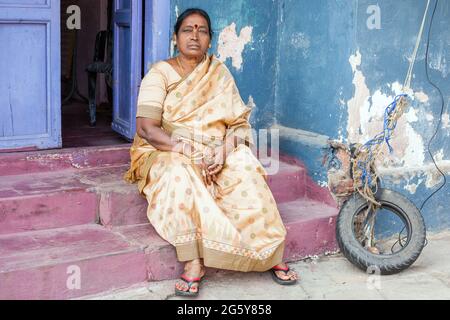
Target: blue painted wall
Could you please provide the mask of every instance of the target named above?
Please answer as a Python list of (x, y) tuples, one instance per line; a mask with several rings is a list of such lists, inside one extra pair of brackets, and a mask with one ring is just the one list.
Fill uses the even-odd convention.
[[(255, 128), (266, 128), (274, 124), (294, 129), (300, 129), (348, 142), (350, 126), (358, 133), (371, 132), (368, 128), (381, 119), (363, 117), (363, 108), (368, 108), (368, 114), (375, 114), (386, 107), (386, 103), (394, 94), (393, 87), (403, 84), (427, 1), (400, 0), (396, 1), (386, 0), (315, 0), (238, 0), (234, 1), (212, 0), (172, 0), (172, 26), (175, 21), (176, 11), (180, 12), (189, 7), (197, 6), (210, 12), (216, 34), (213, 51), (217, 50), (217, 37), (222, 30), (233, 22), (237, 24), (237, 33), (244, 26), (254, 27), (252, 41), (244, 48), (242, 70), (232, 68), (230, 59), (226, 63), (234, 75), (244, 101), (251, 95), (257, 105), (252, 120)], [(415, 95), (411, 103), (412, 111), (402, 125), (397, 128), (397, 143), (394, 152), (402, 162), (397, 164), (398, 171), (384, 176), (384, 185), (404, 194), (419, 206), (428, 195), (440, 185), (438, 176), (433, 178), (432, 173), (436, 172), (427, 153), (427, 144), (437, 125), (441, 102), (436, 90), (427, 82), (425, 74), (425, 46), (430, 19), (435, 0), (432, 0), (414, 71), (411, 87)], [(443, 92), (446, 117), (432, 146), (432, 152), (436, 155), (440, 150), (445, 170), (449, 171), (450, 145), (449, 140), (448, 107), (450, 95), (450, 2), (441, 0), (435, 15), (430, 43), (430, 76)], [(295, 156), (304, 161), (312, 178), (321, 185), (326, 181), (326, 169), (321, 165), (325, 150), (316, 145), (281, 136), (281, 151)], [(448, 204), (450, 189), (448, 185), (428, 202), (423, 212), (429, 230), (440, 230), (450, 228), (450, 215), (445, 208)], [(379, 28), (369, 29), (367, 24), (373, 17), (374, 12), (369, 10), (371, 5), (378, 5), (381, 20)], [(351, 107), (352, 101), (362, 92), (368, 97)], [(350, 57), (356, 62), (359, 57), (361, 61), (352, 67)]]
[[(361, 83), (354, 85), (355, 73), (349, 61), (352, 55), (361, 54), (361, 64), (355, 68), (365, 76), (365, 85), (369, 91), (370, 112), (376, 113), (374, 108), (383, 108), (387, 105), (376, 104), (375, 95), (393, 96), (392, 83), (403, 84), (409, 64), (407, 57), (411, 56), (427, 2), (404, 0), (398, 1), (380, 0), (376, 2), (368, 0), (340, 1), (319, 0), (314, 2), (305, 0), (279, 0), (280, 20), (278, 87), (275, 103), (278, 123), (283, 126), (305, 130), (348, 141), (348, 122), (355, 120), (349, 107), (349, 100), (361, 91)], [(412, 200), (417, 206), (441, 184), (438, 179), (427, 188), (426, 181), (436, 170), (431, 165), (431, 159), (427, 152), (427, 144), (437, 125), (441, 104), (441, 100), (436, 90), (427, 82), (425, 72), (425, 53), (427, 33), (433, 7), (435, 2), (431, 1), (421, 45), (418, 54), (411, 86), (415, 93), (424, 93), (429, 98), (425, 104), (415, 97), (411, 104), (417, 119), (408, 123), (420, 139), (416, 139), (402, 127), (398, 127), (401, 142), (409, 147), (405, 152), (400, 144), (395, 151), (408, 161), (398, 167), (399, 176), (385, 175), (384, 186), (397, 190)], [(430, 42), (430, 76), (444, 93), (444, 108), (448, 118), (450, 95), (450, 1), (440, 1), (435, 15)], [(317, 147), (312, 147), (291, 139), (282, 139), (281, 149), (304, 160), (312, 177), (319, 182), (326, 182), (326, 173), (320, 162), (325, 151)], [(423, 211), (429, 231), (450, 228), (450, 215), (447, 209), (450, 189), (448, 184), (427, 203)], [(441, 149), (443, 161), (450, 158), (450, 128), (441, 126), (435, 141), (431, 148), (434, 155)], [(368, 29), (367, 22), (374, 12), (368, 10), (369, 6), (378, 4), (381, 18), (380, 28)], [(415, 172), (409, 168), (414, 162), (420, 162), (423, 172)], [(426, 154), (423, 161), (415, 161), (423, 147)], [(353, 123), (357, 129), (360, 123)]]

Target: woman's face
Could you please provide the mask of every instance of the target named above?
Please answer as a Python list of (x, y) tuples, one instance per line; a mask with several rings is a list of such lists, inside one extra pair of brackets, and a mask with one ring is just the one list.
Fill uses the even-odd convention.
[(176, 41), (178, 49), (180, 53), (187, 57), (192, 58), (199, 58), (203, 57), (206, 53), (208, 49), (210, 42), (209, 27), (206, 19), (202, 16), (198, 14), (193, 14), (184, 19), (182, 24), (176, 37)]

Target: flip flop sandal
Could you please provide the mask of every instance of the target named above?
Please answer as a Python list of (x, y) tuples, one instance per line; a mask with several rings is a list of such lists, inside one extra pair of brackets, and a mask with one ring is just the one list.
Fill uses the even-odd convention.
[(290, 272), (290, 267), (284, 268), (279, 267), (275, 267), (270, 270), (273, 278), (278, 284), (283, 285), (292, 285), (296, 283), (297, 281), (297, 279), (293, 279), (285, 280), (282, 279), (277, 276), (276, 271), (280, 271), (284, 272), (285, 275), (288, 275), (289, 270)]
[[(179, 296), (186, 296), (195, 297), (199, 295), (199, 288), (202, 277), (193, 278), (189, 278), (183, 274), (180, 278), (182, 280), (188, 285), (188, 290), (186, 291), (180, 290), (177, 288), (175, 288), (175, 294)], [(190, 291), (193, 284), (196, 284), (194, 283), (198, 283), (197, 292), (192, 292)]]

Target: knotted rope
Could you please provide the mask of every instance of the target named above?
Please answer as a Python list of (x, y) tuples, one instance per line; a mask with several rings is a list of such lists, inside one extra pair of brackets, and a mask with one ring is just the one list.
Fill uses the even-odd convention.
[[(376, 201), (374, 194), (378, 191), (378, 176), (375, 165), (375, 160), (382, 155), (382, 145), (385, 141), (391, 154), (394, 150), (389, 142), (392, 138), (393, 131), (396, 127), (398, 119), (403, 115), (408, 105), (407, 99), (408, 95), (403, 93), (396, 96), (393, 102), (386, 107), (384, 115), (384, 128), (382, 132), (378, 134), (372, 139), (362, 145), (360, 144), (356, 145), (356, 149), (352, 158), (352, 173), (354, 181), (354, 189), (370, 203), (369, 209), (374, 209), (380, 206), (380, 203)], [(404, 92), (406, 92), (410, 87), (414, 65), (421, 40), (428, 10), (430, 4), (430, 0), (428, 0), (419, 32), (417, 38), (416, 43), (402, 90)]]

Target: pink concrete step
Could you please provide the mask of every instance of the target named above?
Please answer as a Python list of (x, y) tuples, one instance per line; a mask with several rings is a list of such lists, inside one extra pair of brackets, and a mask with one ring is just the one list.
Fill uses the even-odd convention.
[[(0, 299), (69, 299), (129, 286), (146, 281), (153, 281), (177, 278), (183, 269), (183, 265), (177, 261), (174, 248), (168, 243), (158, 236), (153, 227), (148, 224), (115, 227), (112, 231), (97, 225), (87, 225), (13, 234), (0, 236)], [(288, 232), (285, 255), (285, 261), (291, 261), (337, 249), (334, 232), (337, 209), (330, 207), (318, 202), (299, 199), (279, 205), (280, 212)], [(80, 289), (70, 289), (67, 284), (72, 278), (74, 265), (80, 272)]]
[(113, 146), (74, 148), (59, 150), (36, 151), (26, 152), (17, 152), (0, 154), (0, 176), (5, 176), (34, 173), (51, 172), (58, 170), (71, 169), (81, 169), (99, 167), (115, 166), (126, 164), (130, 161), (129, 149), (131, 144), (120, 144), (122, 145)]
[[(147, 279), (145, 256), (141, 247), (130, 244), (119, 235), (110, 232), (98, 225), (85, 225), (75, 227), (14, 234), (0, 236), (0, 299), (67, 299), (100, 292), (113, 288), (124, 288)], [(77, 283), (74, 277), (80, 275), (79, 289), (76, 287)]]
[(279, 211), (286, 226), (287, 232), (287, 240), (285, 252), (285, 257), (289, 260), (293, 261), (301, 259), (308, 256), (321, 254), (328, 252), (336, 251), (338, 247), (336, 240), (335, 233), (336, 219), (339, 212), (338, 207), (329, 205), (313, 200), (303, 199), (299, 199), (294, 201), (278, 204)]
[[(123, 175), (129, 165), (122, 165), (82, 169), (63, 170), (52, 172), (35, 173), (23, 175), (4, 176), (0, 181), (0, 234), (7, 234), (35, 230), (40, 230), (99, 222), (108, 227), (148, 223), (146, 215), (147, 201), (138, 194), (137, 186), (128, 184), (123, 181)], [(281, 162), (279, 166), (280, 170), (277, 174), (269, 176), (268, 182), (278, 203), (281, 203), (305, 196), (306, 192), (305, 180), (305, 172), (302, 167)]]
[(83, 182), (83, 176), (69, 170), (3, 177), (0, 181), (0, 235), (27, 231), (40, 230), (92, 223), (97, 222), (99, 195), (91, 190), (93, 184)]

